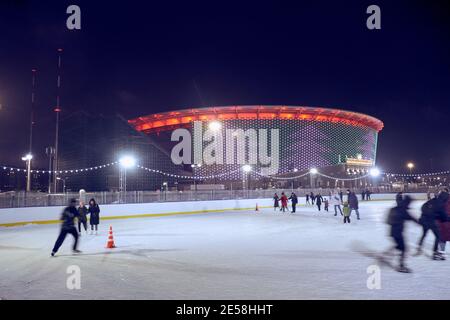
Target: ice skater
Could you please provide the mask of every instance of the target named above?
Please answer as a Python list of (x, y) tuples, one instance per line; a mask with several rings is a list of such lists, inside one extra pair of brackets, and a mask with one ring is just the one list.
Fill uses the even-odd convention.
[(309, 205), (310, 205), (310, 202), (309, 197), (310, 199), (308, 192), (306, 195), (306, 204)]
[(328, 198), (325, 198), (324, 201), (324, 210), (328, 212), (329, 210), (329, 202)]
[(81, 225), (83, 225), (85, 232), (86, 230), (86, 234), (88, 233), (87, 228), (87, 218), (88, 210), (84, 203), (81, 200), (78, 209), (78, 218), (77, 216), (78, 224), (78, 229), (80, 237), (81, 235)]
[(323, 199), (320, 193), (318, 194), (317, 194), (315, 198), (316, 204), (318, 208), (319, 213), (321, 211), (321, 207), (323, 200)]
[(293, 191), (291, 195), (289, 198), (290, 201), (291, 199), (291, 203), (292, 209), (291, 213), (295, 213), (296, 211), (296, 206), (298, 203), (298, 199), (295, 193)]
[(357, 220), (360, 220), (359, 208), (359, 204), (358, 199), (355, 193), (353, 192), (348, 191), (348, 201), (350, 209), (350, 216), (353, 210), (354, 210), (357, 216)]
[(335, 215), (333, 216), (337, 216), (337, 211), (338, 209), (342, 217), (343, 214), (341, 208), (341, 203), (342, 203), (338, 194), (333, 192), (330, 198), (330, 203), (334, 208)]
[(97, 236), (98, 232), (98, 227), (100, 220), (100, 210), (99, 206), (96, 202), (95, 199), (91, 199), (89, 202), (89, 207), (88, 211), (90, 215), (90, 222), (91, 230), (91, 234), (93, 234), (95, 227), (95, 233)]
[(280, 199), (278, 195), (277, 194), (276, 192), (273, 198), (274, 202), (274, 211), (277, 211), (279, 207), (279, 203)]
[(349, 223), (351, 223), (350, 216), (350, 208), (348, 202), (344, 202), (343, 206), (343, 210), (344, 224)]
[(74, 253), (82, 252), (77, 249), (78, 239), (78, 233), (75, 227), (74, 220), (78, 216), (78, 212), (76, 208), (76, 199), (70, 199), (69, 206), (64, 209), (61, 216), (62, 223), (60, 232), (52, 251), (51, 256), (55, 256), (55, 255), (63, 243), (67, 235), (67, 234), (71, 234), (74, 238), (74, 243), (72, 249)]
[(282, 195), (280, 199), (281, 201), (281, 211), (284, 212), (289, 208), (287, 208), (288, 204), (288, 199), (284, 192), (282, 192)]
[(422, 214), (419, 220), (423, 228), (423, 232), (421, 237), (419, 241), (416, 255), (420, 255), (422, 252), (422, 248), (424, 240), (429, 230), (431, 230), (435, 236), (435, 239), (433, 249), (433, 260), (445, 260), (445, 256), (438, 250), (439, 243), (441, 238), (438, 226), (437, 221), (443, 222), (450, 221), (449, 217), (446, 212), (446, 206), (449, 199), (449, 193), (446, 191), (442, 191), (438, 196), (426, 202), (422, 207)]
[(394, 241), (395, 246), (389, 250), (384, 253), (387, 254), (396, 249), (400, 251), (399, 264), (397, 271), (407, 273), (411, 272), (411, 270), (405, 266), (405, 261), (407, 249), (404, 239), (403, 233), (404, 229), (404, 223), (407, 221), (412, 221), (420, 224), (418, 220), (414, 217), (410, 215), (408, 211), (410, 203), (412, 202), (412, 198), (410, 196), (406, 195), (398, 204), (396, 207), (391, 209), (389, 213), (387, 222), (391, 227), (390, 235)]
[(311, 192), (310, 195), (311, 200), (311, 204), (314, 205), (315, 203), (315, 196), (313, 192)]

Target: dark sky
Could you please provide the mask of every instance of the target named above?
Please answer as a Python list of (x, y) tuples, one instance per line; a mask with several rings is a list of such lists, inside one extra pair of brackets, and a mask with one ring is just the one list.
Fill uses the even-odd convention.
[[(378, 165), (386, 171), (404, 171), (406, 161), (414, 161), (419, 172), (450, 168), (450, 155), (448, 139), (450, 95), (450, 10), (447, 1), (245, 1), (105, 1), (22, 1), (0, 0), (0, 105), (0, 164), (21, 165), (20, 157), (27, 151), (32, 67), (38, 68), (38, 75), (35, 153), (38, 167), (46, 167), (44, 147), (53, 144), (56, 80), (56, 48), (64, 47), (62, 104), (63, 116), (80, 109), (96, 113), (119, 113), (128, 118), (163, 111), (212, 105), (259, 104), (303, 105), (336, 107), (370, 114), (385, 121), (385, 128), (379, 136)], [(66, 9), (69, 4), (79, 4), (82, 11), (82, 31), (70, 31), (65, 28)], [(366, 8), (372, 4), (380, 5), (382, 13), (382, 30), (370, 31), (366, 28)]]

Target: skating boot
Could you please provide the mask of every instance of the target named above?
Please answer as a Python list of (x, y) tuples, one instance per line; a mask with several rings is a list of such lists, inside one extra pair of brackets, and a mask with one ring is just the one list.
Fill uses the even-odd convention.
[(55, 252), (51, 252), (51, 257), (54, 257), (55, 256)]
[(413, 271), (405, 266), (399, 266), (397, 269), (398, 272), (405, 273), (413, 273), (411, 272)]
[(442, 261), (446, 260), (445, 256), (442, 253), (438, 252), (434, 252), (433, 256), (433, 260)]
[(78, 254), (76, 253), (81, 253), (82, 251), (75, 249), (74, 248), (73, 253)]
[(422, 253), (422, 248), (420, 247), (418, 247), (416, 251), (417, 252), (412, 255), (414, 256), (420, 256)]

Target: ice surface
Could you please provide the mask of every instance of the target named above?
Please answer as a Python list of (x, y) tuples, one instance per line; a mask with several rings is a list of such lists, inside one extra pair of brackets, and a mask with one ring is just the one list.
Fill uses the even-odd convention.
[[(427, 256), (408, 257), (408, 264), (413, 270), (413, 274), (400, 274), (388, 267), (381, 266), (381, 290), (367, 289), (367, 268), (377, 262), (354, 248), (381, 252), (391, 245), (384, 222), (387, 210), (394, 204), (390, 201), (361, 202), (361, 220), (357, 221), (354, 216), (350, 225), (344, 225), (341, 218), (325, 212), (318, 213), (315, 207), (300, 207), (295, 215), (275, 212), (271, 209), (262, 209), (259, 213), (242, 211), (236, 212), (103, 221), (98, 236), (83, 234), (80, 240), (81, 255), (71, 255), (72, 238), (68, 236), (56, 258), (50, 258), (50, 252), (58, 233), (59, 225), (49, 225), (0, 228), (0, 298), (5, 299), (450, 299), (449, 261), (433, 261)], [(76, 265), (81, 268), (81, 290), (70, 290), (66, 288), (67, 266)], [(421, 231), (420, 227), (409, 222), (405, 230), (409, 248), (413, 249)], [(117, 249), (105, 249), (109, 224), (113, 226)], [(419, 215), (420, 201), (413, 204), (412, 214)], [(426, 240), (426, 249), (430, 251), (433, 239), (431, 233)]]

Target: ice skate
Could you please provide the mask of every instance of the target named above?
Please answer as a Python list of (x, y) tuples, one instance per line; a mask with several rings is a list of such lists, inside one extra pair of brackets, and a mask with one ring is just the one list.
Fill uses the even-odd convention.
[(398, 272), (405, 273), (412, 273), (412, 270), (409, 268), (405, 266), (400, 266), (396, 269)]
[(51, 257), (54, 257), (55, 256), (55, 252), (51, 252)]
[(439, 252), (435, 252), (433, 255), (433, 260), (442, 261), (446, 260), (445, 256), (441, 253)]
[(74, 249), (73, 252), (75, 254), (81, 253), (83, 251), (77, 250), (79, 249)]

